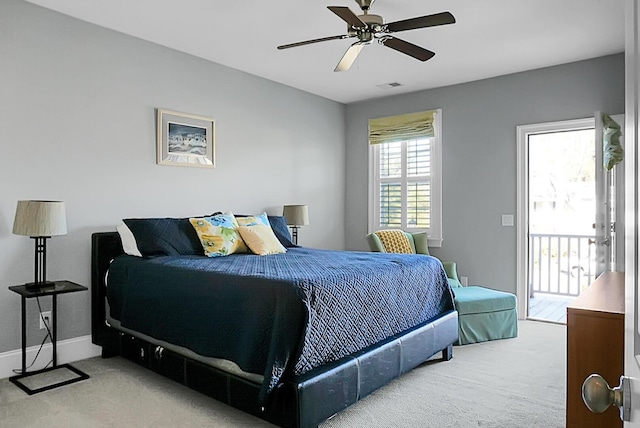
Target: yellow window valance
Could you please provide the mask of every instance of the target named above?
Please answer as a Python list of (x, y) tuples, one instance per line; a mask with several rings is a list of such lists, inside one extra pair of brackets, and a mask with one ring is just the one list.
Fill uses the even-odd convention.
[(435, 110), (407, 114), (373, 119), (369, 119), (369, 143), (373, 145), (387, 142), (434, 136), (434, 122)]

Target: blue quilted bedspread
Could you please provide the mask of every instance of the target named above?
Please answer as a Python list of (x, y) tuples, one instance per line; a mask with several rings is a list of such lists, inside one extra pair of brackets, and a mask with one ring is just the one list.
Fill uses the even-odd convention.
[(286, 254), (263, 256), (243, 254), (212, 258), (194, 256), (141, 258), (123, 255), (115, 259), (110, 267), (107, 290), (111, 313), (125, 327), (174, 344), (186, 347), (202, 355), (233, 360), (246, 372), (265, 373), (261, 397), (264, 401), (285, 374), (299, 375), (328, 362), (334, 361), (432, 319), (453, 308), (452, 294), (440, 261), (430, 256), (317, 250), (299, 247), (289, 248)]

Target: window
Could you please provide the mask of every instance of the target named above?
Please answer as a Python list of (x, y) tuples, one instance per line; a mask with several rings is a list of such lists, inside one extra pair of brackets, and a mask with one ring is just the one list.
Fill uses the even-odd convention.
[(439, 247), (442, 241), (441, 224), (441, 192), (440, 141), (441, 110), (377, 119), (371, 119), (370, 124), (370, 186), (369, 231), (384, 229), (402, 229), (409, 232), (426, 231), (429, 235), (429, 246)]

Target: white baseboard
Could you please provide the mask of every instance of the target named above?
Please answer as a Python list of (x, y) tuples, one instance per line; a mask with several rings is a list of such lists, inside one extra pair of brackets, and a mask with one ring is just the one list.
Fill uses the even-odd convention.
[[(57, 363), (60, 364), (68, 363), (101, 355), (101, 347), (92, 344), (90, 335), (59, 341), (57, 343)], [(9, 377), (17, 374), (12, 370), (21, 368), (21, 349), (0, 353), (0, 379)], [(27, 370), (32, 371), (44, 368), (52, 357), (52, 343), (46, 343), (33, 366)], [(32, 361), (41, 346), (38, 345), (27, 348), (27, 367)]]

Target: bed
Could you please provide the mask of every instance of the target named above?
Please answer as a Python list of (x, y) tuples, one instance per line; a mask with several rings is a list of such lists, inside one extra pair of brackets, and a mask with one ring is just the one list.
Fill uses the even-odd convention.
[[(120, 235), (114, 231), (92, 234), (92, 341), (102, 347), (102, 357), (120, 355), (205, 394), (282, 427), (313, 427), (399, 376), (441, 352), (444, 361), (452, 358), (452, 345), (458, 338), (457, 313), (454, 309), (445, 275), (436, 259), (421, 260), (435, 266), (426, 274), (439, 290), (436, 296), (421, 297), (410, 284), (414, 282), (415, 257), (352, 252), (336, 252), (296, 247), (276, 256), (234, 255), (214, 260), (200, 256), (133, 257), (124, 253)], [(377, 277), (371, 264), (409, 273), (390, 294), (387, 279)], [(377, 309), (364, 289), (373, 288), (402, 313), (385, 317), (386, 309)], [(401, 306), (405, 300), (418, 310)], [(299, 271), (306, 271), (302, 281)]]

